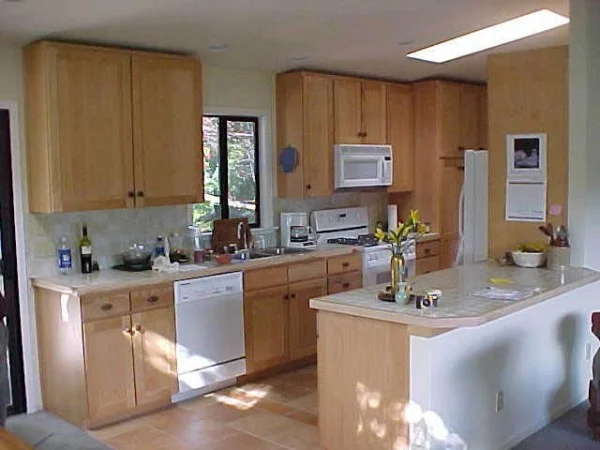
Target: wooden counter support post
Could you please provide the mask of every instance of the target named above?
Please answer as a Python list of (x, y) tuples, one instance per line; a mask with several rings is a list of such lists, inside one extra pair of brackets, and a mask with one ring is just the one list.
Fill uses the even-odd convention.
[(409, 335), (406, 325), (319, 311), (318, 316), (318, 348), (319, 424), (321, 436), (321, 445), (328, 450), (349, 450), (405, 448), (408, 442), (408, 428), (404, 420), (404, 409), (409, 395)]

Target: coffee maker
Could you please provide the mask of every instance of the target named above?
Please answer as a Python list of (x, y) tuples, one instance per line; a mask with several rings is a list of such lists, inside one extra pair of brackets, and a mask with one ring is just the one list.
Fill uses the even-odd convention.
[(312, 250), (316, 249), (316, 238), (312, 228), (309, 224), (309, 220), (308, 213), (282, 212), (280, 216), (281, 232), (281, 245), (284, 247), (299, 248), (301, 249)]

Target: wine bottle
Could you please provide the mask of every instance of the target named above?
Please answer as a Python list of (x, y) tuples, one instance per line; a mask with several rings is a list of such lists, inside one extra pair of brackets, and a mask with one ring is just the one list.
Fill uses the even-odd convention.
[(79, 245), (81, 264), (81, 273), (86, 274), (92, 273), (92, 245), (91, 241), (88, 236), (87, 225), (83, 225), (82, 232), (82, 236)]

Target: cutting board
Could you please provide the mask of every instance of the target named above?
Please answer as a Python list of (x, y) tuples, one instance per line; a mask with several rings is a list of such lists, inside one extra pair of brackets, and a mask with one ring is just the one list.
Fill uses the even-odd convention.
[(238, 240), (238, 229), (239, 223), (243, 222), (245, 224), (244, 228), (246, 232), (247, 241), (249, 247), (252, 239), (251, 233), (247, 218), (237, 218), (233, 219), (222, 219), (213, 221), (212, 243), (212, 247), (215, 253), (224, 253), (223, 247), (232, 244), (236, 244), (238, 249), (243, 249), (243, 237)]

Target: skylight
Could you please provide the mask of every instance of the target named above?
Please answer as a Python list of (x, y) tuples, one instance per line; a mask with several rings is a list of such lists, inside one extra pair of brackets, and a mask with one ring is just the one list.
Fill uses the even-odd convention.
[(547, 9), (543, 9), (532, 13), (522, 16), (473, 32), (449, 40), (408, 54), (407, 57), (438, 63), (443, 63), (460, 57), (478, 52), (543, 32), (569, 23), (569, 18), (556, 13)]

